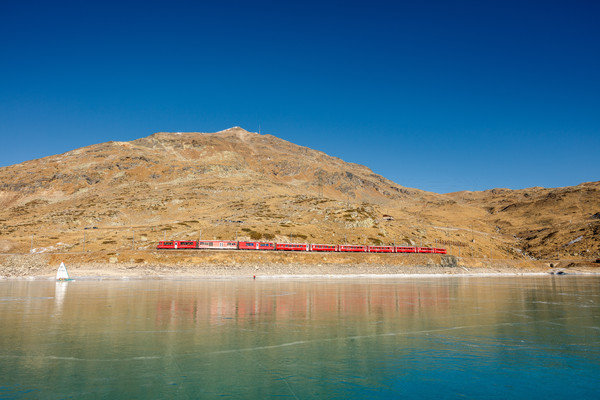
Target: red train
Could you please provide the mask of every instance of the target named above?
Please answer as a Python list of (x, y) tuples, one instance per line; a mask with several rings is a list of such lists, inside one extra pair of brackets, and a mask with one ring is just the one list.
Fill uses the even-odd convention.
[(156, 249), (199, 249), (222, 250), (259, 250), (282, 251), (300, 251), (323, 252), (357, 252), (380, 253), (416, 253), (447, 254), (447, 250), (442, 248), (424, 247), (390, 246), (347, 245), (317, 244), (281, 243), (265, 242), (236, 241), (206, 240), (199, 241), (160, 241)]

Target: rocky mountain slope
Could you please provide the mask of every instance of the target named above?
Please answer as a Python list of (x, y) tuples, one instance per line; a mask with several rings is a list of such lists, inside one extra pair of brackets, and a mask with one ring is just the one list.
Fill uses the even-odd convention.
[(549, 189), (534, 188), (521, 191), (499, 189), (483, 192), (465, 192), (443, 195), (403, 187), (376, 174), (366, 167), (346, 162), (318, 151), (295, 145), (270, 135), (258, 135), (237, 127), (214, 133), (159, 133), (130, 142), (103, 143), (0, 169), (0, 252), (115, 251), (126, 249), (152, 249), (160, 239), (255, 239), (288, 242), (355, 243), (401, 243), (447, 247), (453, 254), (496, 258), (557, 257), (589, 258), (599, 256), (599, 219), (593, 216), (600, 211), (599, 183), (589, 183), (571, 188)]
[(446, 195), (469, 206), (470, 205), (486, 211), (485, 220), (496, 232), (511, 235), (515, 240), (515, 247), (532, 257), (545, 259), (560, 258), (590, 259), (600, 257), (600, 182), (591, 182), (572, 187), (547, 189), (538, 187), (520, 190), (496, 189), (480, 192), (462, 192)]

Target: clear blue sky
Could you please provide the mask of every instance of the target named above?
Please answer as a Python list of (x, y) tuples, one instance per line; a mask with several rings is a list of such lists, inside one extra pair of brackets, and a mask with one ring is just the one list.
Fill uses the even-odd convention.
[(160, 131), (216, 131), (235, 126), (270, 134), (365, 166), (401, 185), (440, 193), (505, 187), (516, 189), (534, 186), (559, 187), (600, 180), (600, 1), (462, 1), (360, 2), (162, 1), (22, 1), (2, 1), (0, 10), (0, 167), (111, 140), (131, 140)]

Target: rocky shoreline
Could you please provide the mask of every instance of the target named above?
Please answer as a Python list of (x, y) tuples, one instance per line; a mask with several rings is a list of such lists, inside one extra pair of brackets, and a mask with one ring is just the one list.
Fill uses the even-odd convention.
[(552, 263), (527, 261), (469, 259), (435, 255), (406, 257), (367, 256), (354, 254), (341, 257), (329, 254), (289, 254), (271, 253), (267, 254), (232, 252), (191, 254), (187, 252), (172, 253), (140, 252), (119, 253), (25, 254), (0, 255), (0, 279), (53, 278), (61, 261), (65, 262), (72, 277), (81, 279), (156, 278), (185, 278), (272, 277), (278, 276), (295, 277), (352, 277), (356, 276), (365, 277), (425, 275), (511, 275), (557, 273), (579, 274), (600, 273), (600, 265), (589, 262), (573, 262), (561, 261)]

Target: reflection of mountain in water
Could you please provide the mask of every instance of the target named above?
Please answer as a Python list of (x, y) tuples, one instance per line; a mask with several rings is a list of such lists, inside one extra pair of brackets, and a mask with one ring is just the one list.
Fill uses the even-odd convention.
[[(331, 318), (341, 315), (363, 318), (374, 312), (381, 317), (394, 314), (413, 315), (425, 310), (436, 313), (449, 309), (449, 296), (450, 290), (447, 286), (433, 287), (406, 284), (400, 285), (378, 285), (373, 287), (368, 284), (336, 284), (337, 291), (320, 292), (319, 287), (304, 283), (286, 283), (283, 291), (261, 290), (237, 291), (226, 296), (220, 290), (205, 292), (194, 298), (172, 298), (158, 299), (156, 306), (156, 316), (161, 322), (178, 324), (183, 321), (175, 316), (187, 315), (191, 318), (205, 320), (215, 324), (248, 322), (248, 320), (273, 320), (295, 318), (319, 320)], [(264, 286), (257, 283), (256, 288)]]

